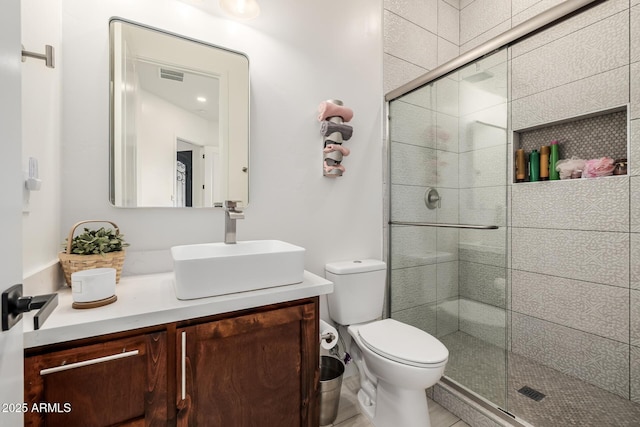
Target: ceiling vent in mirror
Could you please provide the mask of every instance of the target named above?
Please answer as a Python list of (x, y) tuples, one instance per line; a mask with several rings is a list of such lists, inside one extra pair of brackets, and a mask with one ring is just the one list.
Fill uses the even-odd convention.
[(162, 78), (176, 81), (183, 82), (184, 78), (184, 73), (179, 71), (172, 70), (163, 68), (160, 68), (160, 78)]

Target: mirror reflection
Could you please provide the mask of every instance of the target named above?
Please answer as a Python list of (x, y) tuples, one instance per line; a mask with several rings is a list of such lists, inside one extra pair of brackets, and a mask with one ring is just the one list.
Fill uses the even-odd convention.
[(248, 202), (248, 160), (249, 90), (248, 59), (242, 54), (120, 20), (112, 20), (110, 24), (111, 48), (111, 177), (110, 200), (117, 207), (207, 207), (220, 206), (224, 200), (238, 200), (245, 206)]

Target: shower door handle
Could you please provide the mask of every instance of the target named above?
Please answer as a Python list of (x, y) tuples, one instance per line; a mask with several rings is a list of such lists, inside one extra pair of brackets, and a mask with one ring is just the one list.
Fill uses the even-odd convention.
[(490, 230), (499, 229), (499, 226), (495, 225), (483, 225), (461, 224), (439, 223), (413, 222), (397, 221), (389, 221), (389, 225), (395, 225), (418, 226), (431, 227), (454, 228), (469, 229)]

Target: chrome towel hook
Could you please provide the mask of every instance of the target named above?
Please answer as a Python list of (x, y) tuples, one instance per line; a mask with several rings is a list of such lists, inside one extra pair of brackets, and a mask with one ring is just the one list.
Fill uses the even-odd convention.
[(24, 46), (22, 46), (22, 62), (25, 62), (27, 57), (30, 57), (44, 60), (46, 67), (51, 68), (55, 68), (54, 51), (53, 46), (49, 45), (45, 45), (45, 54), (40, 54), (24, 50)]

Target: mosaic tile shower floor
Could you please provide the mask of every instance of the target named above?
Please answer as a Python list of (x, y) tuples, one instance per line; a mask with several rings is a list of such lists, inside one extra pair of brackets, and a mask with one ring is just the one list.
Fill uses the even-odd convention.
[[(591, 426), (596, 427), (640, 427), (640, 405), (516, 354), (510, 353), (460, 331), (439, 338), (450, 350), (450, 357), (447, 367), (446, 375), (483, 396), (537, 427)], [(526, 385), (546, 395), (539, 403), (517, 391)], [(505, 377), (505, 364), (508, 364), (508, 383)]]

